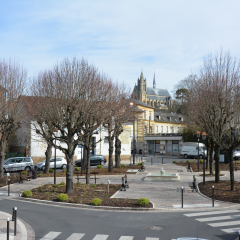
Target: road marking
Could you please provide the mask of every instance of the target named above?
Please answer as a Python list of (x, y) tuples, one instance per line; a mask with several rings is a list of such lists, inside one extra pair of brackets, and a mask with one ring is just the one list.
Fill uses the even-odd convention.
[[(198, 207), (196, 208), (205, 207), (212, 207), (212, 204), (184, 204), (184, 208), (195, 208)], [(180, 204), (176, 204), (172, 205), (174, 208), (182, 208), (182, 205)], [(217, 204), (215, 204), (215, 206), (220, 206)]]
[(73, 233), (71, 236), (66, 239), (67, 240), (79, 240), (86, 234), (78, 233)]
[(109, 235), (102, 235), (98, 234), (92, 239), (95, 240), (106, 240), (107, 239)]
[(223, 216), (213, 217), (207, 218), (203, 218), (195, 219), (198, 221), (203, 222), (212, 221), (223, 220), (236, 219), (240, 218), (240, 215), (229, 215), (227, 216)]
[(159, 238), (148, 238), (147, 236), (146, 240), (159, 240)]
[(50, 232), (47, 234), (42, 238), (39, 240), (51, 240), (55, 238), (62, 233), (60, 232), (51, 232), (53, 231)]
[(228, 222), (223, 222), (217, 223), (207, 224), (213, 227), (229, 226), (234, 225), (239, 225), (240, 223), (240, 221), (232, 221)]
[(223, 231), (227, 233), (235, 233), (239, 231), (240, 230), (240, 226), (239, 228), (234, 228), (224, 229), (220, 229)]
[(198, 216), (211, 215), (222, 214), (229, 213), (233, 213), (240, 212), (239, 210), (228, 210), (226, 211), (218, 211), (210, 212), (212, 211), (206, 212), (200, 212), (196, 213), (184, 214), (185, 216), (190, 217)]
[(132, 240), (133, 238), (133, 236), (121, 236), (119, 240)]

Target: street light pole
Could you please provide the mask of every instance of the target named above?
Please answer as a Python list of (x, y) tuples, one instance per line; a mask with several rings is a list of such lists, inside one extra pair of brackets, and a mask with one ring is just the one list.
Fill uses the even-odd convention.
[[(205, 185), (205, 156), (206, 158), (205, 153), (205, 148), (203, 148), (203, 157), (204, 155), (203, 164), (203, 185)], [(206, 132), (203, 132), (202, 134), (202, 138), (205, 143), (206, 137)]]
[[(56, 184), (56, 135), (55, 137), (55, 152), (54, 165), (54, 184)], [(55, 132), (56, 134), (57, 130), (55, 127), (53, 131), (54, 132)]]
[(135, 148), (136, 150), (135, 141), (135, 104), (134, 103), (136, 102), (130, 102), (130, 105), (133, 106), (134, 115), (133, 126), (133, 165), (135, 165)]

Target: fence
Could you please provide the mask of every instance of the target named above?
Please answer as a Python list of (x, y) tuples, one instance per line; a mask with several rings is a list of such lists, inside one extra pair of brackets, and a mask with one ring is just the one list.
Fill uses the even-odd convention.
[(25, 153), (5, 153), (5, 160), (9, 158), (16, 157), (25, 157)]

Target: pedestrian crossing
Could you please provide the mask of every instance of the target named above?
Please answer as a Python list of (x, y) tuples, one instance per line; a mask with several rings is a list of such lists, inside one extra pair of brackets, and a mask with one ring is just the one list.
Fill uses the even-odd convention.
[(200, 212), (185, 214), (184, 215), (188, 217), (194, 217), (196, 221), (198, 221), (206, 224), (212, 227), (220, 227), (222, 232), (229, 233), (237, 233), (240, 229), (240, 210), (224, 210), (222, 211), (216, 211)]
[[(47, 240), (62, 239), (60, 235), (63, 232), (54, 232), (52, 231), (48, 233), (42, 238), (39, 240)], [(81, 240), (88, 239), (89, 239), (85, 233), (74, 233), (70, 235), (66, 240), (78, 240), (83, 239)], [(108, 235), (98, 234), (91, 240), (108, 240), (106, 239), (110, 236)], [(134, 236), (122, 236), (118, 239), (121, 240), (133, 240), (134, 238)], [(146, 237), (146, 240), (159, 240), (159, 238)]]

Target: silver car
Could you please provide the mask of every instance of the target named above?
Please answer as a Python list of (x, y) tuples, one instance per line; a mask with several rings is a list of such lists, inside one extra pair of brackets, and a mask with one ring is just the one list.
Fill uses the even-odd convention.
[(15, 158), (10, 158), (5, 161), (3, 167), (4, 172), (18, 171), (22, 171), (24, 170), (28, 171), (33, 169), (34, 168), (34, 164), (32, 159), (29, 157), (13, 157)]
[[(65, 169), (67, 168), (67, 162), (65, 158), (61, 157), (57, 157), (56, 160), (56, 168), (60, 168)], [(41, 162), (35, 165), (36, 168), (42, 170), (46, 169), (45, 168), (45, 165), (46, 161), (42, 161), (44, 162)], [(53, 170), (54, 166), (54, 159), (56, 158), (51, 158), (50, 161), (49, 168), (52, 168)]]

